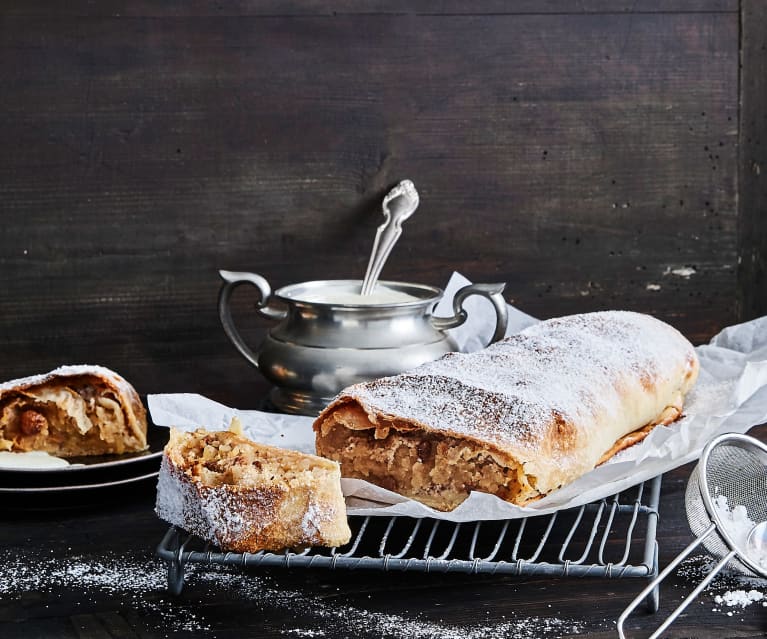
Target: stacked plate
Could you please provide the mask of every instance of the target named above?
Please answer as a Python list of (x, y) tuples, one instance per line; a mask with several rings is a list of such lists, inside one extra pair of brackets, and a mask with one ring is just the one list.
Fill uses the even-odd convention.
[(147, 435), (149, 449), (140, 453), (71, 458), (69, 466), (49, 468), (0, 468), (0, 497), (4, 504), (22, 508), (61, 506), (102, 500), (126, 489), (136, 489), (141, 485), (154, 484), (158, 475), (163, 449), (168, 440), (169, 430), (149, 424)]

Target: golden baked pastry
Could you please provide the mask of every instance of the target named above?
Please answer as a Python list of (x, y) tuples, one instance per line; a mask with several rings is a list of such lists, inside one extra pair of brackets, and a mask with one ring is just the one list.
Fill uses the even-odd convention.
[(314, 421), (317, 453), (340, 462), (343, 476), (364, 479), (440, 510), (451, 510), (476, 489), (520, 505), (536, 500), (582, 475), (623, 448), (643, 439), (655, 425), (675, 421), (681, 414), (684, 397), (697, 378), (699, 366), (693, 346), (674, 328), (647, 315), (616, 310), (563, 317), (542, 322), (473, 354), (450, 354), (404, 374), (347, 387)]
[(345, 503), (340, 486), (340, 470), (337, 463), (316, 456), (259, 444), (232, 432), (209, 432), (203, 429), (187, 432), (171, 429), (170, 439), (164, 451), (158, 482), (156, 512), (161, 518), (219, 546), (223, 551), (252, 552), (314, 546), (339, 546), (348, 542), (351, 534), (347, 523)]
[(8, 381), (0, 385), (0, 451), (44, 451), (60, 457), (109, 454), (141, 451), (147, 448), (147, 432), (146, 411), (135, 389), (117, 373), (101, 366), (78, 365), (60, 367), (46, 374)]

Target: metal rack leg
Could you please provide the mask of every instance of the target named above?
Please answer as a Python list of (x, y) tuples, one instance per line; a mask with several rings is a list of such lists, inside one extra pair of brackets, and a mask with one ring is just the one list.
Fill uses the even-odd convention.
[(645, 601), (646, 608), (649, 613), (654, 614), (658, 612), (659, 606), (659, 586), (656, 586), (648, 595)]
[[(645, 600), (646, 607), (649, 613), (654, 614), (659, 610), (660, 584), (658, 584), (648, 595)], [(656, 541), (654, 552), (654, 563), (657, 568), (658, 564), (658, 545)]]
[(176, 559), (170, 561), (168, 567), (168, 588), (171, 594), (175, 596), (180, 595), (183, 589), (184, 583), (184, 565), (180, 560)]
[(181, 542), (181, 537), (179, 529), (174, 526), (174, 531), (172, 536), (170, 545), (174, 552), (173, 559), (168, 561), (168, 589), (172, 595), (177, 596), (183, 591), (184, 579), (185, 563), (182, 558), (183, 544)]

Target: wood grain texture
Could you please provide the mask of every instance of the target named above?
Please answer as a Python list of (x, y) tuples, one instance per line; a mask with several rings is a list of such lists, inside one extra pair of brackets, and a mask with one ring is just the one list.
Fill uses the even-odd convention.
[[(313, 636), (334, 639), (359, 638), (425, 639), (435, 637), (550, 639), (557, 637), (616, 638), (615, 620), (646, 583), (639, 578), (520, 578), (483, 575), (430, 574), (316, 569), (254, 569), (242, 571), (235, 565), (226, 570), (187, 569), (187, 583), (179, 598), (168, 595), (161, 562), (152, 555), (167, 528), (152, 512), (154, 487), (150, 486), (102, 506), (73, 511), (6, 513), (0, 532), (0, 561), (17, 556), (34, 572), (35, 555), (49, 567), (52, 576), (43, 587), (29, 588), (35, 578), (17, 569), (15, 590), (6, 572), (0, 580), (0, 626), (4, 639), (27, 639), (41, 637), (100, 639), (108, 637), (158, 639), (169, 637), (274, 638)], [(715, 595), (738, 589), (766, 590), (759, 584), (728, 577), (717, 579), (662, 636), (672, 639), (736, 639), (765, 637), (767, 618), (759, 601), (743, 609), (717, 605)], [(658, 538), (660, 566), (666, 566), (692, 539), (683, 508), (685, 490), (692, 464), (665, 475), (662, 486)], [(639, 610), (625, 626), (629, 637), (645, 637), (685, 598), (702, 577), (708, 564), (703, 550), (670, 577), (661, 590), (661, 608), (655, 616)], [(88, 572), (77, 568), (93, 565), (92, 584), (104, 573), (126, 574), (124, 583), (110, 587), (61, 587), (67, 567), (74, 573), (69, 582), (89, 584)], [(129, 567), (144, 567), (145, 573), (132, 580)], [(767, 427), (760, 427), (750, 433), (765, 441)], [(589, 514), (580, 528), (589, 529)], [(571, 543), (583, 544), (579, 533)], [(631, 542), (641, 548), (641, 536)], [(50, 565), (54, 556), (62, 563)]]
[[(418, 185), (422, 202), (382, 275), (442, 286), (454, 269), (477, 281), (508, 281), (507, 296), (523, 310), (542, 317), (607, 308), (626, 308), (653, 313), (679, 327), (696, 343), (705, 340), (737, 317), (738, 19), (736, 2), (679, 1), (658, 13), (660, 3), (619, 3), (607, 14), (604, 3), (524, 3), (484, 3), (485, 15), (454, 15), (455, 4), (424, 3), (424, 13), (375, 13), (381, 4), (335, 3), (351, 12), (315, 16), (318, 3), (288, 3), (282, 15), (257, 15), (273, 5), (240, 3), (237, 15), (214, 15), (211, 2), (164, 10), (154, 3), (69, 3), (54, 16), (15, 2), (0, 18), (0, 208), (4, 227), (0, 241), (0, 329), (4, 338), (1, 378), (44, 370), (63, 362), (92, 361), (114, 367), (135, 382), (140, 392), (201, 391), (248, 408), (258, 404), (266, 385), (226, 341), (215, 310), (219, 268), (260, 272), (274, 287), (307, 279), (362, 277), (385, 189), (406, 176)], [(257, 345), (266, 327), (249, 316), (253, 299), (242, 293), (234, 306), (248, 340)]]
[(4, 11), (9, 15), (93, 15), (123, 17), (155, 17), (223, 15), (262, 16), (326, 16), (370, 14), (403, 14), (429, 16), (464, 15), (580, 14), (645, 13), (738, 13), (739, 0), (623, 0), (505, 0), (477, 0), (470, 2), (458, 0), (360, 0), (353, 2), (346, 0), (232, 0), (226, 3), (215, 0), (191, 0), (182, 4), (157, 2), (156, 0), (116, 1), (93, 3), (88, 0), (73, 0), (66, 3), (44, 0), (33, 3), (7, 2)]
[(743, 320), (767, 315), (767, 4), (756, 1), (746, 1), (742, 3), (742, 30), (740, 99), (741, 103), (739, 167), (740, 171), (739, 200), (740, 239), (739, 244), (739, 314)]

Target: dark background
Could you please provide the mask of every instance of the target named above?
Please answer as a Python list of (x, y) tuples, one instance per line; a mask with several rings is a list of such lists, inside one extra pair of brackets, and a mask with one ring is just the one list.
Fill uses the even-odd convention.
[[(699, 344), (732, 323), (767, 313), (767, 3), (762, 0), (405, 0), (120, 1), (0, 2), (0, 379), (44, 371), (63, 363), (89, 362), (107, 365), (126, 375), (141, 393), (195, 391), (243, 408), (259, 406), (267, 384), (228, 344), (217, 318), (218, 268), (256, 271), (275, 287), (307, 279), (362, 277), (386, 190), (404, 177), (415, 181), (422, 199), (383, 275), (442, 286), (455, 269), (475, 281), (508, 281), (507, 298), (537, 317), (608, 308), (626, 308), (657, 314)], [(260, 571), (224, 588), (196, 573), (179, 599), (169, 596), (153, 550), (167, 528), (153, 513), (154, 484), (91, 510), (9, 514), (0, 526), (0, 577), (32, 581), (0, 601), (2, 637), (183, 637), (383, 636), (322, 614), (328, 610), (380, 612), (462, 629), (528, 617), (573, 619), (575, 627), (543, 635), (615, 638), (615, 621), (644, 580), (476, 577), (289, 570)], [(713, 598), (744, 584), (718, 580), (666, 634), (703, 639), (765, 637), (765, 608), (755, 604), (731, 617)], [(690, 464), (665, 475), (658, 535), (661, 567), (692, 540), (682, 511)], [(67, 566), (75, 557), (85, 565), (114, 562), (149, 570), (150, 588), (129, 580), (103, 588), (68, 588), (44, 574)], [(660, 613), (630, 619), (631, 636), (646, 636), (703, 577), (688, 569), (663, 587)], [(234, 309), (254, 346), (267, 326), (252, 316), (253, 296), (243, 290)], [(302, 594), (299, 601), (252, 596), (264, 582), (268, 592)]]
[[(2, 341), (1, 377), (6, 379), (76, 362), (105, 364), (126, 375), (141, 392), (198, 391), (245, 408), (258, 405), (267, 385), (228, 343), (217, 319), (218, 268), (262, 273), (274, 288), (306, 279), (362, 277), (386, 190), (405, 176), (415, 181), (422, 201), (384, 271), (383, 277), (443, 285), (455, 269), (475, 281), (507, 281), (506, 298), (539, 317), (609, 308), (632, 309), (657, 314), (700, 344), (726, 325), (767, 313), (765, 148), (767, 8), (757, 0), (645, 0), (390, 1), (134, 2), (72, 0), (68, 2), (0, 2), (0, 330)], [(236, 314), (255, 347), (267, 326), (251, 314), (254, 298), (245, 291), (237, 295)]]

